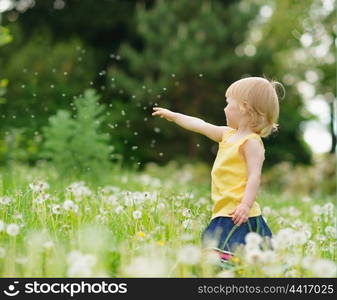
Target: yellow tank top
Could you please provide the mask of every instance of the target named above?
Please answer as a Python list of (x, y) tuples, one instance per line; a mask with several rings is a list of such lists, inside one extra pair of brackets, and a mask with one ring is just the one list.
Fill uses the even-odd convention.
[[(211, 195), (214, 205), (211, 219), (221, 216), (233, 217), (229, 213), (239, 205), (244, 195), (248, 176), (247, 166), (245, 159), (239, 151), (239, 147), (249, 138), (256, 138), (263, 144), (261, 137), (258, 134), (254, 133), (242, 137), (235, 141), (231, 141), (227, 142), (230, 136), (237, 132), (232, 128), (223, 134), (222, 140), (219, 144), (217, 155), (212, 168), (211, 175), (212, 180), (211, 189)], [(255, 201), (249, 212), (249, 217), (258, 216), (262, 214), (258, 203)]]

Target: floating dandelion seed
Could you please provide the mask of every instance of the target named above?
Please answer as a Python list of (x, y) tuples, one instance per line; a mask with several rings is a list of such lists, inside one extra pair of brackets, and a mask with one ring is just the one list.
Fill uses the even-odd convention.
[(160, 151), (159, 156), (163, 156), (163, 153), (161, 152)]
[(171, 74), (172, 78), (173, 77), (177, 76), (175, 74)]
[(160, 132), (160, 128), (156, 127), (154, 128), (154, 132), (159, 133)]
[(199, 74), (199, 77), (203, 77), (203, 74)]
[(121, 113), (124, 117), (125, 115), (125, 111), (123, 110), (122, 109)]

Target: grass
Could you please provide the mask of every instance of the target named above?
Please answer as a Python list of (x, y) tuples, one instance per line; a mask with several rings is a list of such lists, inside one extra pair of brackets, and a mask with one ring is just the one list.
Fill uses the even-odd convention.
[[(262, 187), (258, 197), (258, 202), (263, 210), (263, 215), (275, 237), (276, 251), (270, 253), (250, 245), (238, 250), (237, 255), (230, 265), (221, 267), (213, 255), (202, 250), (200, 238), (202, 230), (208, 225), (211, 213), (209, 170), (202, 165), (194, 167), (190, 165), (178, 166), (173, 161), (165, 167), (149, 164), (144, 172), (130, 171), (117, 167), (108, 174), (102, 174), (102, 178), (86, 180), (68, 177), (57, 173), (53, 167), (44, 162), (33, 168), (13, 162), (11, 167), (1, 170), (0, 188), (0, 273), (2, 277), (179, 277), (310, 277), (335, 276), (336, 244), (335, 201), (332, 196), (311, 197), (296, 195), (291, 196), (273, 193)], [(38, 190), (37, 181), (49, 183), (45, 189)]]

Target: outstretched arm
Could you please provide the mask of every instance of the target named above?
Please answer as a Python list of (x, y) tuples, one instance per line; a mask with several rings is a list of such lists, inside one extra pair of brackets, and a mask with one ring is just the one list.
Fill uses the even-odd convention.
[(173, 121), (178, 125), (186, 129), (206, 136), (212, 140), (216, 142), (220, 142), (222, 138), (224, 132), (230, 128), (226, 126), (219, 126), (213, 125), (202, 120), (202, 119), (170, 111), (170, 110), (158, 107), (154, 107), (155, 112), (152, 113), (152, 115), (159, 115), (162, 119), (163, 117), (169, 121)]

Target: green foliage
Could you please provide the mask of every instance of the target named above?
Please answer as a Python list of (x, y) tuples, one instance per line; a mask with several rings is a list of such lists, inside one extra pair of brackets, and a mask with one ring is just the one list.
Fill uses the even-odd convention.
[(109, 138), (107, 134), (101, 133), (99, 131), (102, 124), (106, 119), (102, 114), (104, 110), (104, 106), (98, 103), (99, 97), (93, 89), (89, 89), (84, 92), (84, 95), (75, 100), (76, 115), (73, 119), (70, 111), (64, 110), (60, 110), (53, 116), (49, 118), (49, 126), (43, 127), (43, 132), (45, 139), (43, 146), (43, 151), (40, 157), (52, 159), (57, 169), (62, 172), (75, 174), (85, 174), (96, 177), (98, 175), (103, 173), (109, 169), (111, 149), (108, 144)]
[(12, 41), (12, 37), (10, 33), (8, 28), (1, 26), (0, 27), (0, 46), (2, 46), (11, 42)]

